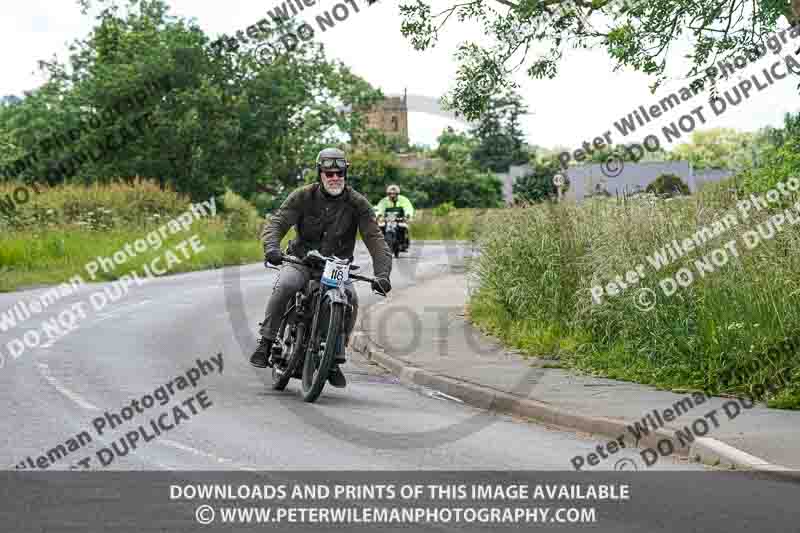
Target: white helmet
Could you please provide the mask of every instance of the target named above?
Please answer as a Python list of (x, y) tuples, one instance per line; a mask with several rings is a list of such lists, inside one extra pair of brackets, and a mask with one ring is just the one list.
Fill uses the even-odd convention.
[(400, 195), (400, 190), (399, 186), (392, 184), (387, 187), (386, 192), (387, 195), (393, 193)]

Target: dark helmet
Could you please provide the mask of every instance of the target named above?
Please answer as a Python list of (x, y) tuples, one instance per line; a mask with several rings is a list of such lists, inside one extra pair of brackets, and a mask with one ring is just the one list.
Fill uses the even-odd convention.
[(318, 172), (318, 177), (321, 177), (322, 171), (334, 169), (342, 171), (345, 177), (347, 176), (347, 170), (349, 166), (345, 153), (341, 150), (336, 148), (325, 148), (319, 152), (316, 161), (316, 165)]

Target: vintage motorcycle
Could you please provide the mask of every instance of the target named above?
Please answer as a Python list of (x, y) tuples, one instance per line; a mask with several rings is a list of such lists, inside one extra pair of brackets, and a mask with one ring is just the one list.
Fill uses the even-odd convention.
[(403, 208), (399, 207), (390, 207), (385, 210), (385, 214), (378, 220), (378, 224), (383, 234), (387, 244), (394, 257), (398, 258), (400, 252), (408, 249), (407, 239), (408, 233), (408, 226)]
[(346, 324), (353, 307), (344, 286), (355, 280), (373, 283), (375, 279), (353, 273), (361, 268), (348, 260), (324, 256), (314, 249), (301, 260), (295, 257), (283, 255), (284, 261), (312, 268), (312, 276), (306, 287), (296, 293), (294, 300), (290, 300), (282, 317), (275, 343), (287, 354), (283, 365), (275, 364), (272, 369), (272, 389), (284, 390), (292, 377), (301, 379), (304, 402), (313, 402), (317, 400), (325, 385), (336, 358), (344, 349)]

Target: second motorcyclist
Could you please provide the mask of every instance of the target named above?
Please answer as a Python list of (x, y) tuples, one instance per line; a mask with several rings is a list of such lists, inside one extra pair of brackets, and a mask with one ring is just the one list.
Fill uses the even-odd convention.
[[(385, 217), (386, 209), (391, 208), (402, 208), (406, 223), (410, 223), (414, 215), (414, 209), (412, 204), (408, 198), (400, 194), (400, 187), (393, 184), (387, 187), (386, 192), (387, 196), (380, 201), (375, 208), (376, 215), (380, 217)], [(407, 251), (410, 243), (408, 227), (403, 233), (403, 241), (401, 251)]]

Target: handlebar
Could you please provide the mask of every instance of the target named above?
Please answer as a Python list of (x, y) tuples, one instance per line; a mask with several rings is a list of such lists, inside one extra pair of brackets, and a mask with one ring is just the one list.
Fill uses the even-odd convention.
[[(314, 266), (302, 260), (300, 260), (293, 256), (282, 254), (283, 261), (296, 264), (310, 268), (314, 268)], [(372, 284), (373, 283), (378, 282), (378, 279), (351, 273), (348, 277), (355, 280), (367, 282)], [(388, 296), (383, 293), (377, 292), (375, 293), (385, 297)]]

